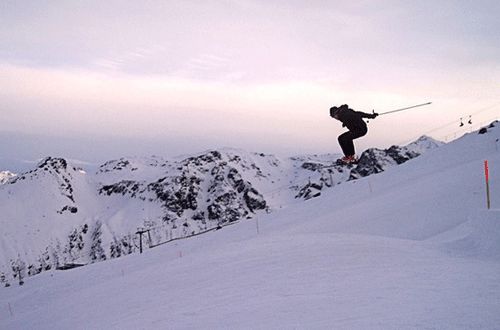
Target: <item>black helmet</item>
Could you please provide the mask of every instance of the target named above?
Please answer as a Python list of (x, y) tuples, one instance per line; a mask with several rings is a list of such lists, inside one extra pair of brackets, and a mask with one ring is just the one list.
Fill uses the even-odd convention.
[(339, 107), (334, 106), (330, 108), (330, 116), (333, 117), (342, 111), (349, 109), (347, 104), (344, 104)]
[(335, 106), (334, 106), (330, 108), (330, 116), (333, 117), (337, 114), (339, 109)]

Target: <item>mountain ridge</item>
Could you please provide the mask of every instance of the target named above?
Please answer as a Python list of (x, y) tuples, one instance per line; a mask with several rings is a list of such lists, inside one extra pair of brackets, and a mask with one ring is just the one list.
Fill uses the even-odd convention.
[[(370, 149), (364, 152), (357, 167), (331, 166), (339, 155), (319, 155), (299, 156), (282, 159), (275, 156), (227, 148), (209, 151), (185, 158), (171, 160), (156, 156), (140, 158), (131, 157), (108, 161), (98, 167), (95, 173), (90, 173), (62, 158), (46, 157), (39, 162), (35, 169), (18, 175), (0, 187), (0, 210), (4, 211), (2, 243), (0, 263), (4, 265), (0, 272), (9, 273), (8, 268), (24, 264), (29, 275), (73, 263), (89, 263), (116, 257), (137, 251), (137, 227), (149, 230), (148, 244), (152, 246), (171, 239), (193, 235), (252, 217), (261, 212), (272, 212), (290, 204), (320, 196), (322, 191), (344, 182), (380, 172), (419, 155), (405, 147), (394, 147), (386, 150)], [(427, 144), (432, 149), (440, 145), (429, 137), (416, 140), (416, 144)], [(29, 198), (35, 201), (33, 209), (26, 208), (21, 201)]]

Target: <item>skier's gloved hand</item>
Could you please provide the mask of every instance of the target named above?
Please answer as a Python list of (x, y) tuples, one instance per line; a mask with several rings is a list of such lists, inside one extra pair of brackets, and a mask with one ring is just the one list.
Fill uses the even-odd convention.
[(374, 119), (380, 114), (373, 112), (372, 117), (370, 118)]

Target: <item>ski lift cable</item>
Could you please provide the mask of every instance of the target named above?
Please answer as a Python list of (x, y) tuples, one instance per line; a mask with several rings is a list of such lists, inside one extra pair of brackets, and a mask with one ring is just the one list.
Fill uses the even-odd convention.
[(477, 115), (478, 114), (486, 111), (496, 107), (500, 105), (500, 102), (496, 103), (492, 105), (482, 108), (475, 112), (469, 115), (469, 117), (473, 115)]
[[(409, 140), (405, 140), (402, 142), (398, 145), (402, 145), (413, 141), (418, 138), (418, 137), (423, 135), (427, 135), (445, 128), (449, 126), (456, 125), (457, 121), (456, 119), (454, 120), (449, 122), (441, 126), (431, 129), (430, 130), (423, 133), (416, 137)], [(500, 102), (489, 106), (482, 108), (475, 112), (468, 116), (470, 118), (473, 116), (499, 106), (500, 106)], [(463, 118), (464, 117), (460, 117), (460, 123)]]

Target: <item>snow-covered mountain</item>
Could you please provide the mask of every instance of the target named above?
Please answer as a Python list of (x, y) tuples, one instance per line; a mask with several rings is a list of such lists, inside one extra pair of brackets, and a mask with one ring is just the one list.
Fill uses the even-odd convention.
[[(346, 181), (382, 171), (391, 166), (399, 164), (441, 144), (428, 137), (424, 137), (407, 147), (392, 147), (387, 150), (370, 149), (361, 154), (359, 166), (349, 167), (334, 165), (338, 155), (315, 155), (280, 159), (275, 156), (232, 149), (206, 152), (182, 159), (169, 160), (154, 156), (147, 158), (123, 158), (106, 162), (93, 174), (65, 159), (49, 157), (42, 160), (34, 169), (16, 176), (5, 174), (9, 179), (0, 189), (0, 224), (3, 228), (0, 238), (0, 271), (9, 274), (12, 267), (22, 266), (29, 275), (72, 264), (84, 264), (116, 257), (136, 251), (139, 244), (138, 228), (147, 231), (147, 246), (153, 246), (173, 239), (197, 234), (250, 218), (262, 212), (271, 212), (301, 200), (321, 196), (321, 191)], [(412, 146), (421, 146), (417, 153)]]
[[(349, 169), (332, 166), (333, 155), (283, 158), (231, 150), (214, 151), (181, 160), (143, 159), (124, 159), (105, 164), (93, 175), (67, 165), (63, 176), (49, 166), (63, 161), (46, 160), (48, 170), (38, 169), (15, 183), (2, 186), (2, 211), (8, 195), (17, 197), (26, 185), (40, 182), (38, 193), (52, 194), (56, 201), (49, 207), (39, 204), (42, 211), (50, 209), (61, 217), (60, 226), (72, 221), (72, 248), (75, 255), (80, 246), (89, 260), (112, 255), (105, 242), (114, 243), (113, 253), (128, 254), (122, 239), (128, 230), (144, 224), (145, 217), (158, 221), (164, 230), (173, 230), (173, 226), (205, 229), (201, 220), (183, 218), (204, 210), (207, 229), (219, 224), (226, 227), (191, 239), (179, 240), (136, 254), (72, 271), (48, 271), (30, 278), (22, 288), (16, 285), (0, 290), (0, 328), (184, 328), (280, 328), (411, 329), (429, 328), (450, 329), (495, 329), (500, 322), (500, 229), (499, 222), (500, 125), (497, 121), (479, 132), (472, 133), (408, 161), (414, 150), (393, 147), (386, 150), (369, 150), (359, 159), (375, 157), (376, 175), (363, 176), (363, 163)], [(205, 194), (214, 191), (238, 197), (227, 201), (238, 204), (247, 214), (241, 211), (239, 220), (211, 221), (208, 209), (218, 198)], [(484, 160), (489, 160), (492, 209), (486, 209), (484, 173)], [(262, 210), (245, 205), (245, 191), (257, 190), (251, 197), (262, 196)], [(77, 212), (56, 213), (65, 205), (77, 207)], [(172, 196), (193, 196), (180, 204)], [(307, 197), (302, 193), (314, 184), (318, 185)], [(241, 175), (244, 185), (238, 184), (236, 171)], [(72, 193), (64, 178), (71, 179)], [(88, 187), (88, 195), (80, 186)], [(116, 249), (117, 241), (124, 249)]]
[(357, 165), (351, 166), (332, 165), (332, 160), (328, 159), (325, 161), (303, 161), (302, 168), (315, 172), (319, 174), (309, 178), (307, 184), (299, 186), (300, 190), (297, 196), (307, 199), (320, 196), (322, 188), (328, 188), (346, 181), (358, 179), (373, 174), (380, 173), (392, 166), (399, 165), (428, 151), (437, 148), (444, 144), (428, 136), (423, 136), (406, 146), (393, 146), (388, 149), (383, 149), (371, 148), (363, 152), (360, 157)]

